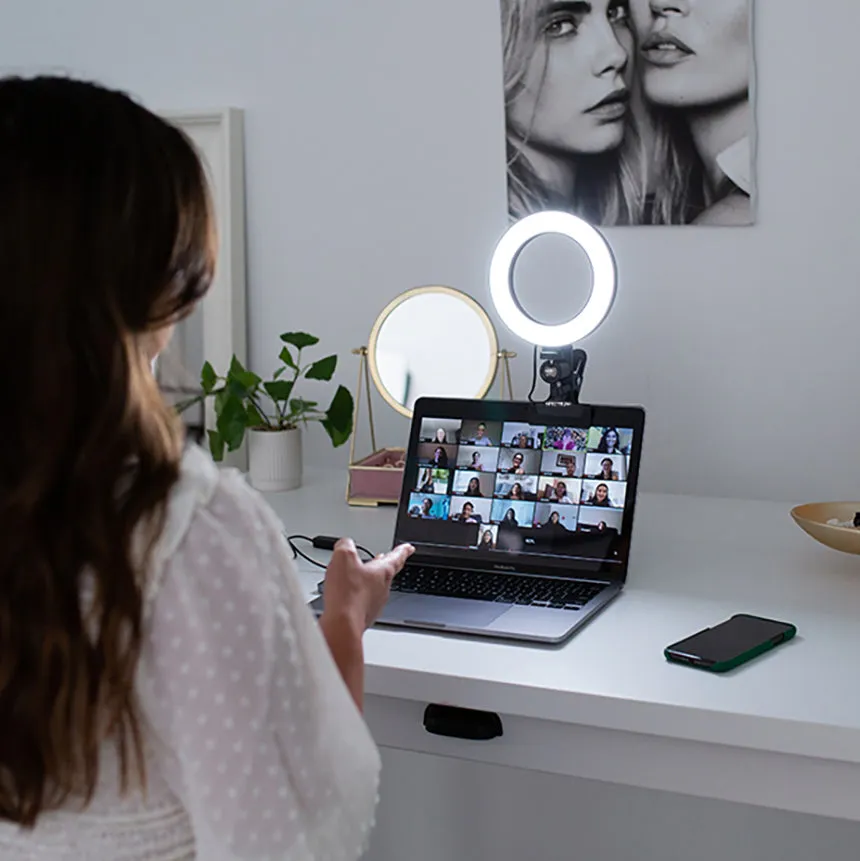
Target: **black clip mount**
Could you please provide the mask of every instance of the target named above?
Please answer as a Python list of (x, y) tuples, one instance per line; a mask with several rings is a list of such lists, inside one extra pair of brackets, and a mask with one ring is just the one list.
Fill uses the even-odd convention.
[(546, 404), (561, 405), (578, 404), (587, 360), (587, 353), (568, 344), (558, 347), (539, 347), (540, 364), (539, 373), (542, 380), (550, 386), (550, 392)]

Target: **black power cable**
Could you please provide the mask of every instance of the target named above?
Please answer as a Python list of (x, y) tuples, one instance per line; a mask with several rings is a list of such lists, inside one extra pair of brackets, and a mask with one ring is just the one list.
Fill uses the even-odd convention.
[(529, 402), (533, 404), (537, 402), (534, 399), (534, 393), (537, 385), (538, 365), (538, 346), (534, 344), (533, 351), (533, 371), (531, 388), (528, 397)]
[[(328, 563), (314, 559), (298, 547), (295, 542), (300, 541), (308, 542), (316, 549), (327, 551), (333, 551), (336, 543), (340, 538), (329, 536), (316, 536), (312, 538), (304, 535), (293, 535), (285, 537), (293, 554), (294, 559), (299, 557), (313, 565), (322, 569), (328, 568)], [(368, 558), (362, 561), (369, 561), (374, 558), (374, 554), (369, 550), (357, 544), (356, 549), (361, 553), (365, 554)]]

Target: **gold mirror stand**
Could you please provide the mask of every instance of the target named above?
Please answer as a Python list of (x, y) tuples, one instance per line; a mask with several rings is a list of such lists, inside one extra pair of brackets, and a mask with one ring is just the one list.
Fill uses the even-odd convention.
[(367, 404), (372, 453), (377, 450), (373, 416), (369, 367), (367, 359), (368, 348), (363, 346), (352, 350), (352, 354), (360, 357), (359, 361), (358, 378), (356, 389), (356, 404), (353, 419), (353, 430), (350, 447), (350, 464), (355, 463), (355, 450), (359, 419), (359, 415), (362, 399), (363, 389), (367, 391)]
[[(346, 496), (347, 504), (358, 506), (375, 507), (381, 504), (397, 504), (399, 500), (406, 451), (402, 448), (391, 448), (377, 449), (372, 404), (372, 394), (368, 355), (368, 348), (363, 346), (352, 350), (352, 354), (359, 356), (359, 364), (352, 434), (350, 444), (349, 469)], [(361, 405), (365, 392), (371, 443), (371, 455), (356, 464), (355, 455)], [(506, 387), (508, 399), (514, 400), (510, 360), (516, 358), (516, 352), (501, 349), (497, 354), (500, 374), (500, 400), (506, 400)]]
[[(398, 504), (405, 462), (405, 450), (401, 448), (391, 448), (377, 449), (372, 407), (372, 400), (367, 346), (352, 350), (353, 355), (360, 356), (353, 425), (353, 430), (350, 446), (349, 471), (346, 494), (346, 502), (351, 505), (373, 507), (383, 504)], [(366, 394), (372, 453), (357, 464), (355, 458), (356, 441), (359, 425), (359, 414), (364, 391)]]
[(500, 399), (506, 401), (505, 392), (505, 381), (507, 378), (508, 400), (514, 400), (510, 365), (510, 360), (517, 357), (517, 353), (512, 351), (505, 350), (501, 350), (497, 353), (497, 357), (504, 366), (501, 370)]

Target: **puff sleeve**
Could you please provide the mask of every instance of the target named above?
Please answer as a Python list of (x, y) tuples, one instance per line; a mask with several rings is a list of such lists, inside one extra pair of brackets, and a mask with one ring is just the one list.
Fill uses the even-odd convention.
[(377, 749), (340, 676), (302, 594), (278, 520), (266, 503), (236, 472), (224, 472), (209, 502), (195, 512), (184, 538), (158, 574), (158, 586), (147, 614), (138, 685), (141, 713), (157, 743), (157, 762), (167, 781), (188, 812), (194, 830), (197, 856), (202, 859), (295, 859), (319, 861), (355, 861), (365, 849), (377, 798), (380, 763)]

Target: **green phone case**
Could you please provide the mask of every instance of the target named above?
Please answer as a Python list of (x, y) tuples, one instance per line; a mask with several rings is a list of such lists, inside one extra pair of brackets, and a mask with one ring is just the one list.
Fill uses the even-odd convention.
[(664, 655), (669, 662), (715, 673), (724, 673), (736, 668), (771, 650), (777, 646), (790, 641), (797, 633), (797, 627), (790, 623), (779, 623), (788, 626), (780, 640), (776, 642), (769, 640), (741, 654), (730, 660), (709, 665), (699, 663), (669, 654), (671, 645), (664, 650)]

